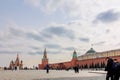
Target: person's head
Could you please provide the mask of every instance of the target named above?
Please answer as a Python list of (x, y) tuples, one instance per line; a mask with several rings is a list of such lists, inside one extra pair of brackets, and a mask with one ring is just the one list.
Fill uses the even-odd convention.
[(110, 58), (111, 57), (106, 57), (105, 60), (109, 60)]
[(117, 59), (113, 59), (115, 63), (116, 61), (117, 63)]
[(114, 60), (110, 57), (106, 57), (106, 61), (110, 63), (114, 62), (112, 61)]

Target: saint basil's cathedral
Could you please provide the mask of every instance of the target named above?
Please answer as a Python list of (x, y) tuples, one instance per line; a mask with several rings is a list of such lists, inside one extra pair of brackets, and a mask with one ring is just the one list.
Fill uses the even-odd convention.
[(41, 69), (45, 69), (45, 67), (48, 63), (51, 69), (70, 69), (77, 65), (79, 65), (79, 68), (82, 68), (80, 69), (85, 68), (89, 68), (87, 69), (92, 68), (104, 68), (106, 64), (106, 57), (110, 57), (114, 59), (118, 59), (116, 60), (120, 62), (120, 49), (105, 51), (101, 52), (97, 52), (92, 48), (90, 48), (86, 53), (80, 56), (77, 56), (77, 52), (74, 50), (72, 58), (70, 61), (57, 63), (50, 64), (48, 61), (46, 49), (44, 50), (42, 62), (41, 64), (38, 64), (38, 68)]
[(20, 61), (18, 53), (15, 61), (11, 60), (13, 61), (10, 62), (9, 69), (14, 70), (14, 69), (19, 70), (23, 69), (23, 61), (22, 60)]

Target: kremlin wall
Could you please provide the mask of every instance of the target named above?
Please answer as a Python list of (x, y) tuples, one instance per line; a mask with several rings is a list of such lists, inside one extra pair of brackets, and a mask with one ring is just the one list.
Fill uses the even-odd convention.
[(106, 64), (106, 57), (110, 57), (114, 59), (118, 59), (116, 60), (120, 62), (120, 49), (113, 50), (101, 52), (96, 52), (93, 48), (89, 48), (91, 49), (89, 50), (84, 54), (80, 56), (77, 56), (77, 52), (75, 51), (74, 50), (72, 58), (71, 60), (66, 62), (56, 63), (50, 64), (48, 61), (46, 49), (44, 51), (42, 62), (41, 64), (38, 64), (38, 68), (41, 69), (45, 69), (46, 64), (49, 64), (50, 68), (53, 69), (71, 69), (77, 65), (77, 67), (78, 65), (80, 69), (86, 68), (90, 69), (88, 68), (104, 68)]

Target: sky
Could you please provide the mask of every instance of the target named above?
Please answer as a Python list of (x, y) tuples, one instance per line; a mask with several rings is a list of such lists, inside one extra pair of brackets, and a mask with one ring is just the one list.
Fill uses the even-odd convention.
[[(99, 52), (111, 50), (116, 49), (120, 49), (120, 4), (120, 0), (0, 0), (0, 67), (9, 66), (10, 61), (16, 59), (17, 54), (19, 54), (20, 60), (23, 60), (24, 67), (28, 67), (37, 66), (40, 64), (43, 57), (43, 54), (45, 47), (47, 51), (47, 56), (49, 60), (49, 63), (54, 63), (70, 61), (72, 58), (73, 51), (76, 50), (78, 56), (85, 54), (91, 47), (93, 47), (95, 51)], [(90, 45), (92, 44), (93, 46)]]

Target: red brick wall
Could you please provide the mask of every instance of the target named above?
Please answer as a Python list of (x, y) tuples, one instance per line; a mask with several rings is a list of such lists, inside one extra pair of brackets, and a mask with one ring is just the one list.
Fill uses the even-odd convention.
[[(61, 64), (63, 64), (66, 68), (70, 68), (71, 66), (71, 68), (75, 66), (77, 64), (79, 64), (79, 66), (87, 64), (89, 68), (92, 63), (95, 64), (99, 63), (100, 65), (103, 61), (106, 65), (106, 61), (105, 58), (107, 57), (102, 57), (104, 58), (97, 58), (93, 59), (81, 60), (72, 59), (72, 60), (67, 62), (57, 63), (50, 64), (50, 66), (54, 67), (52, 68), (56, 68)], [(39, 69), (43, 69), (46, 63), (47, 65), (48, 61), (44, 61), (43, 64), (39, 64), (38, 67), (39, 65)], [(120, 62), (120, 56), (115, 56), (111, 58), (116, 59)]]

